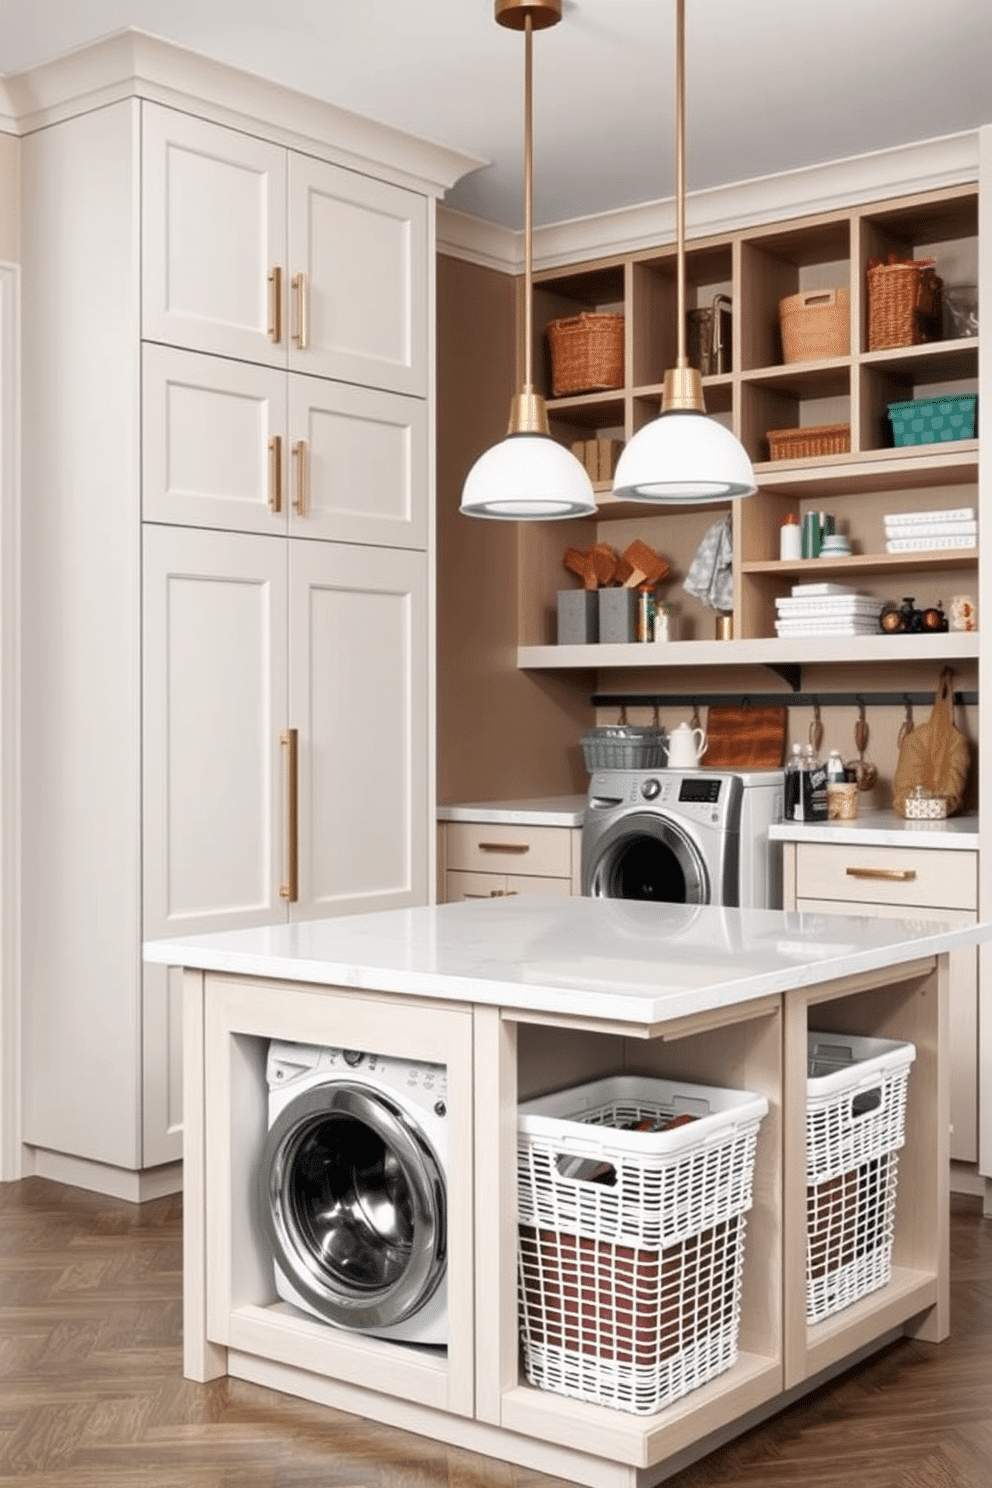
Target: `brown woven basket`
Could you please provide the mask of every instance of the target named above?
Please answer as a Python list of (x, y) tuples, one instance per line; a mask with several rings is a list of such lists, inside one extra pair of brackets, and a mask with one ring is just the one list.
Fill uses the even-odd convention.
[(767, 431), (771, 461), (816, 457), (850, 452), (850, 425), (845, 422), (825, 425)]
[(850, 350), (850, 295), (846, 288), (809, 291), (787, 297), (779, 302), (779, 312), (783, 357), (785, 363), (804, 361), (847, 355)]
[(552, 392), (554, 397), (593, 391), (610, 390), (622, 387), (624, 380), (624, 318), (623, 314), (583, 313), (577, 316), (551, 322), (547, 329), (552, 361)]
[(869, 259), (867, 271), (868, 307), (868, 351), (912, 345), (943, 339), (943, 282), (934, 271), (932, 259), (898, 261), (891, 257), (887, 263)]

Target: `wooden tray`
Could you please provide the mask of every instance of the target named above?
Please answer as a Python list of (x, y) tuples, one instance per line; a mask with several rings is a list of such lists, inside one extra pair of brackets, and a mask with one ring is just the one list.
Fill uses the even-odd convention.
[(783, 765), (786, 735), (787, 709), (778, 705), (748, 706), (714, 705), (708, 710), (707, 727), (708, 746), (700, 762), (705, 768), (742, 769), (778, 769)]

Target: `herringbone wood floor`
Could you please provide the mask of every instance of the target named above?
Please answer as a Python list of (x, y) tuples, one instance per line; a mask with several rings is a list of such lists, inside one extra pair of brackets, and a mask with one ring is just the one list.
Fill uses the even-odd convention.
[[(198, 1386), (181, 1378), (181, 1201), (172, 1198), (134, 1207), (34, 1178), (0, 1188), (0, 1488), (29, 1484), (57, 1488), (554, 1488), (558, 1481), (234, 1381)], [(992, 1488), (992, 1222), (982, 1220), (977, 1200), (954, 1198), (952, 1212), (953, 1338), (938, 1347), (902, 1340), (855, 1370), (682, 1474), (677, 1488), (953, 1488)]]

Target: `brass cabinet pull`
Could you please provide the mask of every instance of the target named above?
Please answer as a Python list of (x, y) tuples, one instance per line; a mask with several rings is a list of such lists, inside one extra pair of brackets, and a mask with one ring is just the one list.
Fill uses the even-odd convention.
[(308, 310), (307, 277), (303, 272), (299, 272), (292, 278), (292, 286), (295, 293), (296, 313), (296, 324), (293, 333), (293, 340), (300, 350), (305, 350), (308, 346)]
[(274, 435), (269, 441), (270, 468), (269, 477), (269, 508), (275, 514), (281, 513), (282, 509), (282, 436)]
[(280, 897), (290, 902), (298, 901), (298, 729), (286, 729), (280, 736), (280, 744), (285, 751), (286, 819), (286, 880), (280, 884)]
[(270, 340), (276, 344), (280, 343), (282, 338), (282, 270), (280, 266), (274, 266), (270, 271), (268, 276), (269, 294), (269, 316), (268, 335)]
[(309, 476), (308, 446), (306, 441), (301, 440), (294, 443), (292, 452), (296, 463), (296, 492), (293, 502), (294, 509), (300, 517), (304, 517), (308, 514), (309, 502)]
[(489, 842), (478, 842), (479, 851), (510, 854), (524, 854), (530, 850), (529, 844)]
[(916, 876), (916, 870), (910, 869), (884, 868), (870, 868), (848, 867), (846, 871), (847, 875), (861, 879), (878, 879), (905, 882), (914, 880)]

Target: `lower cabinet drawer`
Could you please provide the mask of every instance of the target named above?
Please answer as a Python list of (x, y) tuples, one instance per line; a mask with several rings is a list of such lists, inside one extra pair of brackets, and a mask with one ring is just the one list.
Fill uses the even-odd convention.
[(803, 899), (825, 899), (926, 908), (978, 909), (977, 854), (969, 851), (889, 847), (847, 846), (840, 844), (799, 843), (796, 849), (796, 894)]
[(447, 866), (449, 870), (571, 878), (573, 829), (566, 826), (533, 826), (456, 822), (449, 822), (446, 827)]
[(544, 877), (531, 877), (520, 875), (504, 875), (468, 872), (449, 869), (446, 875), (445, 900), (450, 903), (468, 899), (507, 897), (522, 894), (538, 894), (546, 896), (569, 897), (573, 889), (569, 878)]

